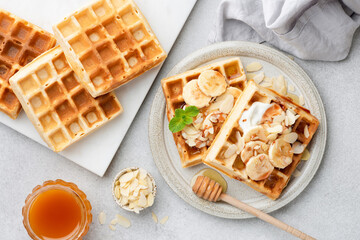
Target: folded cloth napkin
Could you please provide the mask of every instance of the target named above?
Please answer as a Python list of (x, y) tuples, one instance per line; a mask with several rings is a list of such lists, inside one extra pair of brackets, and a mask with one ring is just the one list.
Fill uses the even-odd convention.
[(214, 30), (210, 33), (209, 38), (210, 43), (222, 41), (235, 40), (241, 40), (257, 42), (267, 41), (276, 47), (300, 58), (310, 60), (338, 61), (344, 59), (348, 55), (355, 30), (359, 27), (360, 21), (360, 0), (345, 0), (341, 1), (337, 0), (223, 0), (218, 7), (216, 20)]

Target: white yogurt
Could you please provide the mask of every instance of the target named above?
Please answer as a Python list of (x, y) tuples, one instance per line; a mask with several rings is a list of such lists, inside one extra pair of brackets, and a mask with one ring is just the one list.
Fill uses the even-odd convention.
[(239, 124), (245, 133), (250, 129), (258, 125), (259, 125), (260, 122), (264, 114), (272, 105), (267, 103), (258, 102), (254, 102), (248, 110), (244, 111), (239, 121)]

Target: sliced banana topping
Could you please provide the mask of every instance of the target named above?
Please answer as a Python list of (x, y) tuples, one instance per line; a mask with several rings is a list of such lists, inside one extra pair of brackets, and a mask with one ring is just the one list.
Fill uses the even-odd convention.
[[(275, 117), (278, 116), (281, 118), (283, 118), (279, 116), (285, 115), (285, 113), (279, 105), (275, 103), (271, 104), (271, 107), (268, 108), (263, 115), (261, 121), (261, 123), (272, 122), (273, 122)], [(282, 117), (285, 118), (285, 117), (286, 116)]]
[(205, 95), (199, 88), (198, 84), (198, 80), (192, 80), (186, 84), (183, 89), (183, 97), (186, 104), (195, 106), (199, 108), (200, 108), (204, 107), (208, 105), (211, 99), (211, 97)]
[(256, 156), (260, 154), (267, 153), (269, 149), (269, 147), (266, 143), (259, 141), (251, 141), (246, 144), (241, 152), (241, 158), (244, 163), (247, 164), (247, 163), (251, 157)]
[(274, 167), (276, 167), (282, 169), (288, 166), (292, 162), (293, 152), (290, 143), (287, 142), (283, 139), (281, 138), (276, 140), (270, 145), (269, 152), (269, 157), (270, 161)]
[(224, 76), (220, 73), (216, 71), (212, 70), (207, 70), (203, 72), (199, 75), (198, 81), (199, 89), (206, 95), (210, 97), (215, 97), (219, 96), (225, 92), (228, 85), (226, 81)]
[(271, 174), (274, 169), (273, 165), (270, 163), (268, 155), (264, 154), (260, 154), (258, 155), (253, 157), (247, 162), (246, 167), (246, 172), (249, 177), (253, 180), (257, 181), (265, 179)]
[(245, 143), (252, 141), (261, 140), (259, 141), (267, 142), (267, 132), (264, 127), (260, 126), (256, 126), (250, 129), (245, 133), (243, 137), (245, 141)]

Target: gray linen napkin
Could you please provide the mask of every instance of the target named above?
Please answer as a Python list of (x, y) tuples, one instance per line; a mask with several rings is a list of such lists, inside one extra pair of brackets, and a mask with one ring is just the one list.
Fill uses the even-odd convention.
[(348, 55), (355, 30), (359, 27), (360, 21), (360, 0), (344, 0), (340, 2), (337, 0), (223, 0), (218, 7), (214, 30), (210, 33), (209, 38), (210, 43), (222, 41), (235, 40), (241, 40), (257, 42), (267, 41), (276, 47), (300, 58), (310, 60), (338, 61), (344, 59)]

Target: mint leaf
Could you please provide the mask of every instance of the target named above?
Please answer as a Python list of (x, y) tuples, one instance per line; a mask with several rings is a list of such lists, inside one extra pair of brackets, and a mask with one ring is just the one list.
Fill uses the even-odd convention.
[(187, 116), (192, 117), (196, 117), (199, 113), (199, 109), (197, 107), (193, 106), (189, 106), (187, 107), (186, 107), (185, 111), (184, 111)]
[(176, 116), (172, 118), (169, 123), (169, 130), (174, 133), (181, 131), (186, 125), (182, 117), (180, 117)]
[(185, 124), (187, 125), (192, 123), (193, 122), (193, 118), (192, 117), (184, 116), (182, 118)]
[(185, 111), (183, 109), (179, 108), (177, 109), (175, 109), (175, 115), (176, 117), (180, 117), (185, 116)]

